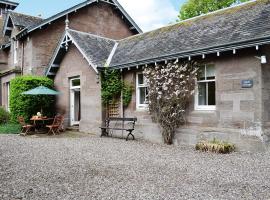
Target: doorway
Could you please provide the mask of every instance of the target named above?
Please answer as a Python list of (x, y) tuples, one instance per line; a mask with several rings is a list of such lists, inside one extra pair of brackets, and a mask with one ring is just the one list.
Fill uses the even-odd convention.
[(79, 125), (79, 123), (81, 119), (81, 100), (80, 83), (80, 78), (74, 78), (70, 79), (70, 125), (72, 126)]

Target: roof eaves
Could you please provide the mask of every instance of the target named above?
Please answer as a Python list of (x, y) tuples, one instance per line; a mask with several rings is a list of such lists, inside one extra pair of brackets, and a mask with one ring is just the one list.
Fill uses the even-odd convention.
[(21, 69), (16, 67), (6, 70), (0, 71), (0, 77), (2, 77), (8, 75), (12, 73), (21, 73)]
[(8, 14), (6, 18), (5, 17), (4, 26), (2, 33), (5, 35), (5, 34), (7, 27), (8, 22), (10, 18), (10, 12), (8, 12)]
[(128, 63), (122, 63), (109, 66), (112, 68), (118, 69), (132, 67), (136, 67), (136, 66), (159, 62), (166, 60), (170, 60), (180, 58), (184, 58), (202, 55), (204, 54), (208, 54), (227, 51), (234, 49), (240, 49), (252, 47), (261, 45), (270, 44), (270, 37), (266, 35), (266, 37), (248, 40), (225, 44), (220, 46), (215, 46), (204, 48), (197, 49), (189, 51), (182, 52), (171, 54), (169, 54), (159, 57), (148, 58)]
[(11, 1), (5, 0), (0, 0), (0, 3), (6, 4), (16, 7), (20, 4), (19, 3)]
[[(66, 10), (61, 12), (46, 19), (41, 23), (35, 26), (23, 29), (22, 31), (17, 34), (16, 38), (20, 38), (25, 35), (47, 24), (62, 17), (63, 17), (68, 14), (86, 6), (95, 2), (101, 1), (107, 3), (108, 3), (108, 1), (100, 0), (87, 0)], [(119, 3), (117, 0), (112, 0), (114, 3), (120, 10), (123, 14), (128, 20), (135, 29), (140, 33), (142, 33), (142, 31), (139, 27)]]
[(56, 49), (55, 50), (53, 54), (49, 64), (45, 73), (45, 76), (48, 76), (49, 73), (53, 64), (58, 53), (61, 47), (61, 45), (67, 33), (66, 31), (65, 31), (62, 36), (61, 39), (60, 39)]
[[(124, 15), (134, 27), (139, 33), (143, 33), (143, 32), (140, 28), (130, 16), (121, 5), (117, 0), (113, 0), (113, 1), (121, 11)], [(107, 1), (101, 0), (105, 2)]]
[(9, 42), (0, 46), (0, 50), (1, 50), (11, 47), (11, 43)]
[(68, 9), (61, 12), (46, 19), (41, 23), (35, 26), (28, 28), (28, 29), (26, 28), (20, 32), (18, 33), (16, 37), (19, 38), (25, 35), (26, 34), (31, 32), (51, 22), (62, 17), (63, 17), (68, 14), (72, 12), (90, 4), (99, 1), (97, 0), (88, 0), (86, 1), (85, 1)]

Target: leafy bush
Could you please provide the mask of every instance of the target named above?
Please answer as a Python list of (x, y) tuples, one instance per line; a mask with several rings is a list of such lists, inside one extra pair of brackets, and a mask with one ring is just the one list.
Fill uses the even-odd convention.
[(8, 122), (10, 117), (9, 111), (8, 113), (4, 108), (0, 107), (0, 124), (3, 124)]
[(0, 125), (0, 134), (19, 134), (21, 131), (21, 126), (18, 124), (11, 124), (7, 123), (9, 124), (4, 124)]
[(236, 150), (235, 145), (232, 144), (227, 142), (222, 142), (215, 139), (211, 141), (202, 141), (197, 144), (196, 145), (196, 150), (197, 150), (205, 152), (211, 152), (225, 154), (230, 153)]
[(25, 76), (21, 77), (17, 77), (11, 81), (10, 88), (10, 100), (11, 122), (17, 122), (18, 116), (23, 116), (27, 122), (30, 118), (38, 112), (40, 112), (42, 107), (43, 115), (52, 116), (54, 113), (55, 97), (51, 96), (43, 95), (23, 95), (22, 93), (31, 89), (33, 89), (39, 86), (44, 86), (49, 88), (53, 88), (53, 81), (50, 79), (45, 77), (31, 76)]

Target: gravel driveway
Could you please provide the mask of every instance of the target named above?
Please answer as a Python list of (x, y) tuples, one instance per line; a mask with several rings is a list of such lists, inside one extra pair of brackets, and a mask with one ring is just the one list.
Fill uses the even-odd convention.
[(0, 135), (0, 199), (48, 199), (52, 200), (59, 199), (115, 199), (119, 200), (138, 199), (144, 200), (165, 199), (239, 199), (270, 199), (270, 152), (253, 154), (241, 153), (236, 153), (229, 155), (218, 155), (207, 153), (199, 153), (190, 148), (171, 147), (142, 142), (107, 138), (99, 138), (94, 136), (70, 137), (24, 137), (8, 135)]

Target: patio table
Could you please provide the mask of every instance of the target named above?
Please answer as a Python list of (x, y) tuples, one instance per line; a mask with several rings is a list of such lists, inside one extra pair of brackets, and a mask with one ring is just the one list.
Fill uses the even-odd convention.
[(39, 129), (45, 128), (45, 125), (46, 127), (48, 121), (51, 121), (55, 118), (42, 117), (38, 117), (34, 116), (29, 120), (32, 121), (33, 121), (33, 123), (35, 126), (35, 132), (39, 132), (38, 128)]

